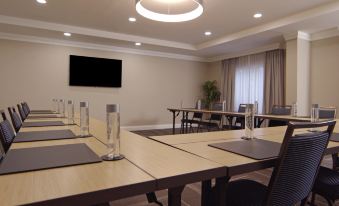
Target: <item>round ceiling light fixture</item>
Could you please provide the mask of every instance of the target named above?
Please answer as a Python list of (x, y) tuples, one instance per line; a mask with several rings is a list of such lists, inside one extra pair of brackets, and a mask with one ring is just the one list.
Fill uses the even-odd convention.
[(166, 22), (183, 22), (192, 20), (198, 18), (202, 14), (204, 10), (203, 5), (203, 0), (136, 0), (136, 10), (138, 13), (146, 18), (157, 21)]

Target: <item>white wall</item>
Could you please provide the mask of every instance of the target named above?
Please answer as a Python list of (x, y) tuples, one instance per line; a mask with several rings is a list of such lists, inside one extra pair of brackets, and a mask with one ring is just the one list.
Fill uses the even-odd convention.
[[(203, 63), (183, 60), (102, 51), (61, 46), (4, 40), (0, 40), (0, 90), (1, 94), (0, 109), (3, 109), (22, 101), (27, 101), (32, 108), (52, 108), (51, 99), (56, 98), (72, 99), (78, 102), (85, 100), (90, 101), (90, 114), (101, 119), (105, 119), (105, 105), (109, 103), (121, 103), (122, 126), (136, 125), (154, 125), (171, 123), (171, 114), (167, 111), (167, 107), (179, 107), (181, 99), (185, 106), (192, 106), (200, 93), (201, 84), (207, 79), (208, 70), (207, 63)], [(68, 86), (69, 68), (69, 54), (97, 57), (119, 59), (123, 60), (122, 88), (107, 88), (73, 87)]]

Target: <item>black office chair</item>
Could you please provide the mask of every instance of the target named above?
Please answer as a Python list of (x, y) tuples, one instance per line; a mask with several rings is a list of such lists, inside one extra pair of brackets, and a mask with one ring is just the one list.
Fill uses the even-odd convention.
[(14, 107), (10, 108), (9, 106), (8, 109), (12, 122), (12, 124), (15, 130), (15, 132), (18, 132), (20, 129), (22, 125), (22, 123), (19, 116), (16, 112)]
[(24, 103), (21, 103), (21, 106), (27, 118), (28, 114), (29, 116), (30, 110), (26, 102), (22, 102)]
[[(273, 105), (271, 113), (273, 115), (290, 115), (292, 107), (289, 105)], [(268, 126), (271, 127), (282, 126), (286, 126), (288, 122), (279, 120), (270, 120)]]
[(330, 169), (325, 167), (320, 167), (319, 172), (314, 185), (312, 192), (312, 197), (311, 204), (314, 205), (315, 197), (317, 194), (320, 195), (325, 198), (330, 206), (334, 205), (335, 201), (339, 199), (339, 172)]
[[(238, 180), (230, 182), (227, 187), (226, 200), (226, 205), (239, 206), (265, 206), (279, 206), (294, 205), (301, 202), (301, 205), (305, 205), (308, 197), (313, 187), (325, 149), (326, 149), (331, 135), (335, 126), (336, 121), (327, 121), (329, 122), (307, 123), (288, 123), (288, 125), (276, 165), (274, 169), (268, 187), (255, 181), (249, 180)], [(312, 128), (326, 127), (328, 128), (322, 132), (293, 135), (295, 129)]]
[[(229, 120), (229, 124), (231, 124), (231, 129), (243, 129), (244, 127), (245, 118), (243, 117), (236, 117), (235, 120), (235, 122), (233, 126), (232, 119), (234, 118), (230, 119)], [(238, 108), (238, 113), (245, 113), (246, 111), (247, 104), (240, 104)], [(230, 127), (224, 126), (228, 128)]]
[(1, 115), (3, 120), (7, 120), (7, 117), (4, 110), (0, 110)]
[(335, 119), (336, 117), (336, 108), (334, 107), (320, 107), (319, 110), (319, 119)]
[(193, 124), (194, 126), (194, 124), (198, 127), (201, 121), (202, 121), (203, 113), (201, 112), (194, 112), (192, 118), (187, 120), (186, 119), (182, 119), (181, 122), (181, 132), (182, 134), (186, 123), (189, 125), (190, 131), (190, 132), (194, 132)]
[(15, 134), (11, 126), (9, 121), (7, 120), (5, 120), (0, 123), (0, 140), (5, 153), (7, 152), (11, 145), (15, 137)]
[(17, 104), (17, 109), (18, 107), (19, 114), (21, 118), (22, 122), (24, 122), (27, 117), (20, 104)]
[[(200, 121), (200, 123), (198, 126), (197, 132), (201, 131), (203, 129), (207, 129), (207, 131), (211, 131), (213, 129), (220, 130), (221, 125), (222, 123), (222, 119), (223, 115), (221, 114), (214, 114), (212, 113), (207, 121)], [(222, 109), (222, 103), (214, 103), (212, 106), (212, 110), (215, 111), (221, 111)]]

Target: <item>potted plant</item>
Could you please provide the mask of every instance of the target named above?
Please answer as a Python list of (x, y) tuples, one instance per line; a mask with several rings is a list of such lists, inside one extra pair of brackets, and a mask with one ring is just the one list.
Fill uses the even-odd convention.
[(220, 92), (218, 89), (217, 85), (217, 81), (215, 80), (213, 81), (206, 81), (202, 86), (203, 93), (204, 95), (203, 104), (204, 104), (206, 108), (212, 109), (212, 103), (213, 103), (219, 100), (220, 98), (221, 93)]

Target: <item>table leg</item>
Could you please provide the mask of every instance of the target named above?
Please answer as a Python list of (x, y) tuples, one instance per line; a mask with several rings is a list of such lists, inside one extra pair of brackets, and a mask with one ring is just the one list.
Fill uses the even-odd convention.
[(168, 191), (168, 206), (181, 206), (181, 199), (182, 193), (184, 189), (185, 185), (183, 186), (181, 186), (173, 188), (169, 188)]
[(188, 112), (186, 112), (185, 116), (185, 120), (186, 124), (185, 125), (185, 133), (188, 133)]
[(231, 177), (219, 177), (221, 178), (216, 178), (216, 182), (215, 186), (216, 190), (216, 202), (218, 206), (226, 206), (226, 190), (228, 182), (230, 178)]
[(173, 124), (172, 133), (174, 136), (175, 132), (175, 122), (176, 116), (175, 111), (172, 111), (173, 115)]
[(206, 180), (202, 182), (201, 195), (201, 206), (210, 206), (211, 204), (210, 196), (211, 190), (212, 189), (211, 186), (211, 180)]
[(265, 119), (256, 118), (256, 128), (260, 128)]

